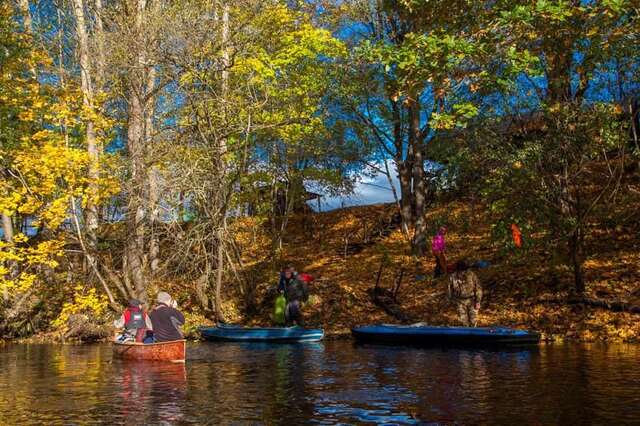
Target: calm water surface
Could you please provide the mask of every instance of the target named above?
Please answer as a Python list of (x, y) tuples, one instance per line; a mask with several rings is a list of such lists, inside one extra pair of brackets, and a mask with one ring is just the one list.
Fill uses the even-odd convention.
[(570, 345), (543, 346), (530, 350), (501, 351), (426, 349), (367, 346), (355, 346), (349, 341), (329, 341), (321, 344), (287, 345), (223, 344), (189, 344), (186, 365), (121, 362), (113, 358), (108, 344), (76, 346), (8, 344), (0, 347), (0, 424), (294, 424), (307, 423), (330, 424), (486, 424), (525, 425), (640, 424), (640, 346)]

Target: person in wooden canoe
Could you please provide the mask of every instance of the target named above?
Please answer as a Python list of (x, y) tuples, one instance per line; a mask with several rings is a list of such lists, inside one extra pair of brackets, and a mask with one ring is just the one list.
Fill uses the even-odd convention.
[(164, 342), (184, 339), (180, 328), (185, 322), (184, 316), (180, 311), (176, 309), (177, 305), (168, 293), (160, 291), (157, 296), (157, 304), (149, 314), (153, 329), (154, 338), (156, 342)]
[(448, 293), (449, 299), (456, 303), (460, 321), (464, 327), (477, 327), (477, 320), (483, 293), (481, 285), (477, 275), (468, 267), (468, 263), (463, 259), (455, 263), (455, 270), (449, 277)]
[(114, 321), (114, 326), (119, 329), (124, 329), (122, 333), (115, 339), (119, 342), (142, 342), (146, 335), (146, 331), (152, 329), (152, 325), (148, 315), (144, 310), (140, 301), (136, 299), (129, 299), (128, 306), (118, 320)]

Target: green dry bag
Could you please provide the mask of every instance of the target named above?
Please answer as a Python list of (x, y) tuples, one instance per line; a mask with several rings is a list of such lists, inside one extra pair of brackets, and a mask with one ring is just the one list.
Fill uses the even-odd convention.
[(274, 312), (274, 321), (276, 325), (283, 325), (285, 322), (285, 318), (286, 298), (281, 294), (275, 299)]

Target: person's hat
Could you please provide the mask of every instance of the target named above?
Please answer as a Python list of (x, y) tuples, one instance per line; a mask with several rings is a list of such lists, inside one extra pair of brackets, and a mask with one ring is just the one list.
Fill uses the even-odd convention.
[(139, 307), (141, 306), (141, 302), (137, 299), (136, 299), (133, 298), (128, 301), (128, 306), (131, 307)]
[(167, 305), (171, 305), (170, 304), (172, 300), (171, 296), (167, 293), (162, 291), (157, 294), (157, 298), (156, 299), (158, 303), (162, 303)]

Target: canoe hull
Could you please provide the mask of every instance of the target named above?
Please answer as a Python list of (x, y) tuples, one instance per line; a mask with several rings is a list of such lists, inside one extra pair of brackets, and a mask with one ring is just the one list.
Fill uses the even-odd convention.
[(324, 331), (321, 329), (306, 329), (298, 327), (278, 328), (250, 328), (231, 326), (219, 326), (217, 327), (204, 327), (200, 329), (201, 334), (204, 339), (210, 341), (258, 342), (284, 343), (307, 342), (316, 342), (321, 340), (324, 336)]
[(356, 327), (352, 329), (352, 336), (359, 342), (401, 345), (426, 346), (439, 346), (443, 345), (460, 346), (505, 345), (528, 345), (537, 344), (540, 339), (540, 334), (534, 332), (505, 328), (434, 327), (422, 326), (402, 326), (381, 325), (373, 326)]
[(128, 360), (159, 361), (172, 362), (184, 362), (186, 353), (186, 344), (185, 340), (147, 344), (137, 343), (123, 343), (113, 342), (113, 352), (116, 357)]

